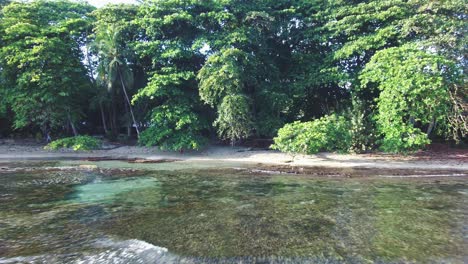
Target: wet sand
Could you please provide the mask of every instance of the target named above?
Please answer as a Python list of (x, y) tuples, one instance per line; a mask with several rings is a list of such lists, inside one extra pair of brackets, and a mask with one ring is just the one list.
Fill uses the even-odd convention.
[(70, 150), (51, 151), (43, 149), (43, 145), (19, 144), (0, 144), (0, 162), (6, 162), (22, 160), (55, 160), (59, 159), (99, 160), (127, 160), (138, 163), (147, 163), (171, 160), (189, 161), (196, 162), (220, 162), (262, 164), (266, 166), (275, 166), (284, 171), (292, 170), (296, 172), (312, 167), (349, 168), (400, 169), (421, 169), (435, 171), (463, 171), (468, 172), (468, 150), (451, 153), (446, 153), (426, 155), (392, 155), (379, 153), (367, 154), (349, 154), (321, 153), (314, 155), (293, 155), (276, 151), (241, 147), (211, 146), (200, 151), (178, 152), (163, 151), (153, 148), (130, 146), (107, 146), (107, 149), (96, 150), (87, 152), (74, 152)]

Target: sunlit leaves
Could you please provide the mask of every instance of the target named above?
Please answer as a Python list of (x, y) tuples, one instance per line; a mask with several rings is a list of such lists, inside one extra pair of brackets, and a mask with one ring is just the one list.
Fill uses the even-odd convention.
[(158, 146), (162, 149), (182, 151), (180, 150), (200, 149), (206, 141), (201, 135), (201, 130), (203, 127), (202, 121), (200, 121), (198, 115), (193, 112), (188, 104), (172, 104), (168, 103), (160, 106), (153, 109), (151, 115), (151, 123), (154, 124), (143, 132), (139, 140), (140, 143), (147, 146)]
[(203, 101), (212, 106), (217, 105), (226, 95), (237, 94), (243, 92), (248, 74), (246, 71), (246, 66), (248, 66), (249, 55), (238, 49), (232, 48), (224, 50), (219, 53), (209, 57), (205, 64), (198, 74), (198, 77), (200, 81), (200, 96)]
[(56, 128), (67, 122), (78, 119), (82, 112), (82, 96), (88, 85), (84, 68), (81, 62), (82, 56), (80, 49), (81, 42), (80, 37), (83, 32), (90, 24), (87, 14), (93, 9), (90, 5), (63, 1), (46, 2), (42, 1), (33, 1), (29, 3), (14, 2), (4, 8), (1, 23), (1, 37), (3, 45), (0, 50), (0, 57), (2, 68), (2, 77), (5, 83), (3, 94), (5, 97), (3, 102), (10, 106), (14, 114), (14, 127), (18, 129), (28, 126), (42, 129), (44, 133), (50, 129)]
[(135, 44), (137, 54), (144, 60), (150, 62), (145, 65), (148, 76), (148, 82), (133, 98), (134, 103), (138, 102), (145, 103), (152, 109), (148, 117), (148, 128), (142, 133), (139, 143), (149, 146), (155, 145), (165, 149), (178, 150), (201, 148), (205, 140), (201, 133), (207, 128), (205, 118), (200, 114), (201, 105), (198, 95), (196, 79), (196, 72), (201, 66), (203, 59), (200, 50), (204, 45), (204, 41), (198, 38), (201, 31), (197, 23), (204, 10), (210, 4), (197, 1), (184, 1), (163, 0), (159, 1), (149, 1), (142, 5), (139, 15), (134, 21), (145, 33), (144, 41)]
[(218, 134), (221, 138), (225, 139), (229, 139), (233, 143), (239, 139), (247, 138), (251, 135), (253, 127), (253, 122), (251, 113), (250, 108), (250, 100), (247, 96), (240, 94), (231, 94), (233, 95), (228, 95), (223, 98), (221, 103), (218, 108), (218, 116), (214, 123), (214, 124), (218, 129)]
[(396, 48), (391, 48), (377, 52), (366, 66), (361, 77), (363, 88), (370, 83), (376, 83), (381, 92), (378, 101), (377, 123), (383, 136), (382, 148), (387, 151), (397, 151), (417, 149), (429, 142), (426, 134), (419, 129), (428, 126), (432, 123), (436, 123), (442, 127), (447, 127), (451, 104), (449, 93), (455, 83), (459, 71), (454, 63), (439, 55), (428, 52), (415, 45), (408, 45)]
[(286, 152), (308, 154), (314, 154), (321, 151), (335, 151), (346, 152), (350, 149), (352, 135), (350, 131), (351, 125), (349, 121), (343, 116), (333, 114), (308, 122), (296, 122), (287, 124), (278, 131), (278, 136), (274, 138), (274, 144), (272, 148)]
[(194, 79), (194, 73), (189, 71), (174, 71), (170, 69), (162, 69), (161, 73), (156, 73), (150, 77), (147, 86), (139, 90), (137, 94), (133, 98), (133, 102), (135, 102), (142, 98), (147, 97), (151, 99), (162, 97), (171, 97), (184, 96), (183, 91), (173, 88), (176, 86), (182, 85), (184, 82), (189, 81)]

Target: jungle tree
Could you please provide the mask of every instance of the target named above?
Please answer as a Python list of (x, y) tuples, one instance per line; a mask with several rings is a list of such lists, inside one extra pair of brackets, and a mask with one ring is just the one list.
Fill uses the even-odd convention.
[(186, 1), (162, 0), (160, 1), (147, 1), (141, 7), (136, 22), (142, 29), (142, 38), (135, 44), (137, 52), (145, 63), (144, 68), (148, 76), (148, 84), (133, 97), (133, 102), (147, 104), (152, 108), (148, 114), (149, 127), (141, 134), (140, 143), (146, 145), (157, 145), (163, 148), (177, 150), (200, 148), (204, 140), (202, 133), (207, 127), (207, 119), (211, 113), (201, 104), (198, 94), (198, 86), (195, 76), (203, 63), (205, 56), (202, 51), (203, 43), (200, 38), (204, 31), (198, 21), (203, 17), (203, 13), (211, 11), (212, 1)]
[(291, 105), (291, 90), (289, 84), (289, 63), (291, 63), (291, 52), (289, 40), (289, 29), (295, 26), (293, 2), (289, 1), (254, 1), (248, 2), (232, 0), (223, 2), (223, 7), (212, 14), (211, 18), (219, 24), (209, 32), (216, 34), (210, 34), (205, 37), (210, 50), (208, 59), (198, 74), (200, 85), (200, 95), (203, 101), (217, 110), (218, 115), (214, 123), (221, 137), (229, 139), (233, 142), (251, 135), (262, 136), (271, 136), (275, 134), (277, 129), (283, 125), (287, 114), (287, 110)]
[(93, 7), (87, 4), (65, 1), (33, 1), (28, 3), (14, 2), (3, 8), (1, 22), (1, 36), (0, 61), (3, 84), (1, 88), (2, 100), (13, 113), (13, 124), (15, 129), (26, 128), (40, 128), (43, 134), (47, 134), (50, 130), (71, 125), (75, 134), (77, 133), (74, 124), (83, 117), (83, 109), (90, 87), (82, 62), (83, 57), (80, 48), (82, 44), (83, 33), (90, 24), (87, 14), (92, 11)]
[(333, 58), (339, 63), (338, 70), (348, 75), (347, 79), (351, 93), (367, 104), (375, 116), (379, 132), (382, 136), (382, 146), (384, 150), (398, 151), (419, 148), (428, 142), (429, 137), (434, 130), (439, 135), (452, 136), (456, 142), (467, 135), (466, 118), (466, 88), (464, 88), (462, 70), (466, 63), (465, 55), (466, 31), (466, 4), (462, 1), (437, 1), (419, 0), (405, 1), (332, 1), (324, 13), (328, 18), (324, 29), (330, 32), (328, 37), (334, 47)]
[(107, 105), (110, 110), (110, 122), (111, 130), (114, 135), (118, 134), (119, 122), (118, 117), (120, 112), (118, 100), (119, 95), (122, 95), (124, 112), (127, 120), (128, 136), (131, 135), (131, 123), (135, 127), (138, 137), (140, 133), (139, 124), (136, 119), (132, 104), (131, 103), (132, 91), (134, 87), (134, 74), (132, 66), (136, 63), (132, 48), (127, 44), (133, 37), (135, 33), (130, 25), (137, 10), (135, 5), (110, 5), (96, 11), (92, 14), (96, 19), (94, 30), (94, 39), (90, 46), (90, 50), (95, 53), (97, 61), (92, 72), (96, 73), (96, 87), (99, 91), (96, 99), (100, 108), (104, 126), (106, 128), (103, 105)]

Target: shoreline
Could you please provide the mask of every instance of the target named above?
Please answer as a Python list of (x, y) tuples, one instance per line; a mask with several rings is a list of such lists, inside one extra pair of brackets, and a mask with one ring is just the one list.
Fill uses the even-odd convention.
[(320, 153), (313, 155), (292, 155), (273, 150), (255, 149), (244, 147), (210, 146), (201, 151), (180, 152), (162, 151), (154, 147), (120, 146), (86, 152), (75, 152), (68, 150), (51, 151), (43, 149), (43, 145), (20, 144), (1, 144), (0, 149), (0, 162), (36, 160), (72, 160), (103, 159), (141, 160), (141, 163), (163, 160), (175, 160), (195, 162), (232, 162), (273, 165), (293, 168), (297, 167), (360, 168), (383, 169), (402, 169), (449, 170), (468, 171), (468, 150), (463, 150), (453, 154), (437, 155), (437, 153), (426, 156), (409, 155), (405, 156), (376, 153), (368, 154), (350, 154)]

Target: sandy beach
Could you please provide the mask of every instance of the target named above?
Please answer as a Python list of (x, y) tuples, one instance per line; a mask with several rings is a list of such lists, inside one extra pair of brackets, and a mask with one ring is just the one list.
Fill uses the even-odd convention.
[(4, 143), (0, 147), (0, 161), (27, 160), (70, 159), (104, 158), (109, 159), (135, 159), (150, 160), (173, 159), (192, 161), (218, 161), (258, 163), (270, 165), (313, 167), (360, 168), (405, 169), (450, 170), (468, 170), (468, 150), (447, 150), (436, 152), (423, 152), (410, 155), (393, 155), (380, 153), (364, 154), (351, 154), (321, 153), (314, 155), (293, 155), (265, 149), (257, 149), (244, 147), (210, 146), (200, 151), (178, 152), (162, 151), (155, 147), (146, 147), (119, 145), (105, 145), (103, 149), (84, 152), (75, 152), (71, 150), (65, 150), (55, 151), (45, 150), (41, 144), (21, 143)]

